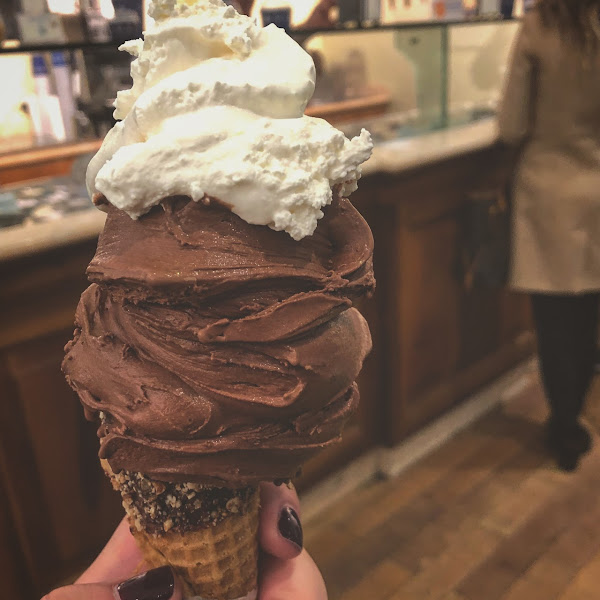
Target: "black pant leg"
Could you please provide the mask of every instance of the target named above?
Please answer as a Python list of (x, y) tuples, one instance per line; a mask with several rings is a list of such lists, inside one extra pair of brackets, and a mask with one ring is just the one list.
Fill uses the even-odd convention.
[(577, 378), (578, 387), (575, 391), (574, 398), (576, 412), (579, 416), (582, 411), (587, 393), (594, 375), (594, 370), (598, 340), (598, 317), (600, 294), (595, 293), (578, 296), (577, 310), (574, 316), (575, 340), (578, 373)]
[(576, 417), (576, 408), (572, 400), (574, 390), (577, 386), (577, 371), (575, 367), (576, 361), (573, 356), (574, 342), (573, 314), (568, 297), (546, 294), (533, 294), (531, 297), (533, 314), (536, 332), (541, 375), (552, 418), (561, 423), (572, 422)]

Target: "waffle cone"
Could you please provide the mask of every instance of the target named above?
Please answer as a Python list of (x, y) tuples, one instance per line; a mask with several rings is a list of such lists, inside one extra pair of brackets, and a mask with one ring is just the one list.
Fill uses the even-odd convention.
[(258, 519), (258, 495), (254, 496), (252, 509), (242, 515), (231, 515), (215, 525), (183, 533), (170, 531), (160, 536), (133, 528), (133, 534), (149, 566), (155, 567), (167, 564), (173, 568), (183, 583), (185, 594), (213, 600), (230, 600), (248, 596), (257, 586), (257, 566), (258, 554), (257, 541)]
[[(113, 487), (121, 491), (131, 530), (149, 568), (170, 565), (181, 581), (185, 597), (200, 598), (204, 600), (230, 600), (239, 599), (250, 600), (256, 597), (257, 579), (258, 545), (257, 537), (258, 527), (259, 493), (255, 490), (242, 500), (234, 495), (236, 510), (217, 520), (181, 531), (171, 525), (171, 519), (167, 518), (162, 531), (147, 527), (132, 503), (130, 493), (124, 489), (106, 461), (102, 461), (104, 468), (112, 479)], [(203, 489), (194, 493), (201, 503)]]

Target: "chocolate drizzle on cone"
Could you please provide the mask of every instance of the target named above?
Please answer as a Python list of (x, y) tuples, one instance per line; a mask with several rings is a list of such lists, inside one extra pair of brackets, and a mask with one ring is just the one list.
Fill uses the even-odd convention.
[(108, 473), (114, 488), (120, 492), (123, 500), (123, 505), (130, 519), (130, 523), (138, 530), (157, 535), (161, 535), (169, 531), (184, 533), (206, 527), (212, 527), (232, 515), (245, 515), (257, 490), (254, 486), (235, 489), (220, 488), (193, 483), (167, 483), (151, 479), (141, 473), (124, 471), (113, 473), (107, 462), (103, 461), (104, 468)]

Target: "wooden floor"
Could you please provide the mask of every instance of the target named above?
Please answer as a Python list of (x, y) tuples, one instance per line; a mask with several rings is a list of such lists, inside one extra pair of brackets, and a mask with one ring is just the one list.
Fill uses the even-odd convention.
[[(534, 375), (529, 386), (505, 405), (498, 408), (396, 479), (371, 483), (311, 520), (305, 532), (306, 545), (324, 574), (331, 600), (600, 600), (600, 439), (594, 434), (595, 449), (583, 460), (577, 473), (567, 475), (555, 469), (543, 450), (543, 424), (546, 414), (542, 392)], [(588, 404), (600, 410), (600, 385), (597, 381)]]

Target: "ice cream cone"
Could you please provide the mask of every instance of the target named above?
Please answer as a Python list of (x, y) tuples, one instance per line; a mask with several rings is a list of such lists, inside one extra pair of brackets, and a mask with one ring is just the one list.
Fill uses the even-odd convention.
[(256, 597), (258, 548), (257, 540), (259, 497), (257, 488), (244, 488), (240, 490), (228, 490), (190, 484), (168, 484), (151, 480), (144, 475), (124, 472), (114, 473), (107, 461), (103, 460), (102, 465), (111, 479), (114, 488), (120, 491), (133, 534), (148, 566), (152, 568), (169, 564), (181, 580), (185, 597), (206, 600), (251, 600)]
[(304, 462), (336, 441), (358, 402), (356, 379), (372, 343), (367, 325), (354, 304), (374, 290), (372, 235), (367, 224), (346, 197), (356, 189), (362, 164), (371, 155), (372, 141), (366, 129), (350, 140), (326, 122), (303, 115), (314, 88), (314, 65), (309, 55), (280, 29), (260, 26), (220, 0), (149, 0), (148, 13), (153, 19), (143, 38), (121, 46), (132, 55), (132, 88), (118, 92), (114, 116), (118, 121), (87, 168), (86, 183), (96, 206), (107, 212), (106, 223), (87, 273), (92, 285), (81, 295), (73, 340), (67, 345), (63, 371), (85, 408), (86, 417), (98, 424), (99, 457), (120, 494), (133, 531), (149, 566), (171, 565), (184, 582), (186, 596), (214, 600), (249, 599), (256, 596), (258, 495), (259, 482), (292, 480)]

